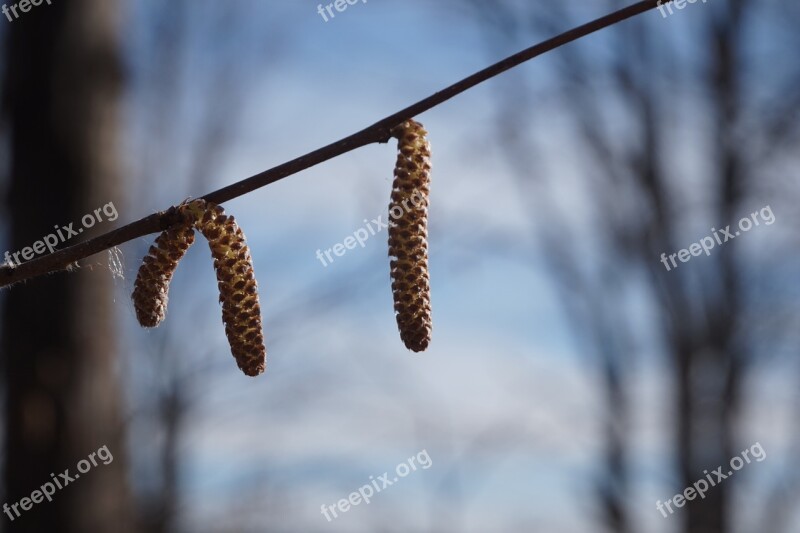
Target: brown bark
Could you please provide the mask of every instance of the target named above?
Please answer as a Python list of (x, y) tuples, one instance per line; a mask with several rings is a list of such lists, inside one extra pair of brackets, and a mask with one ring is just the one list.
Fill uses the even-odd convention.
[[(5, 459), (4, 476), (7, 503), (13, 504), (67, 469), (75, 480), (52, 496), (53, 502), (43, 501), (6, 523), (9, 531), (130, 531), (130, 496), (125, 475), (124, 427), (120, 418), (120, 390), (115, 366), (118, 362), (111, 274), (104, 268), (84, 269), (74, 276), (54, 275), (8, 290), (5, 298), (2, 373), (6, 389)], [(4, 106), (11, 143), (9, 206), (11, 251), (18, 251), (71, 222), (81, 228), (81, 217), (110, 202), (119, 207), (116, 142), (120, 65), (114, 20), (117, 3), (109, 0), (78, 0), (36, 7), (10, 24)], [(102, 462), (80, 475), (76, 464), (105, 445), (114, 459), (107, 465)]]

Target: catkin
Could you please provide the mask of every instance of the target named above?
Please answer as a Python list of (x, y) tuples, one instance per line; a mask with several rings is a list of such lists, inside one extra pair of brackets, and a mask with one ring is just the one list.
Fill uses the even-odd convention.
[(161, 233), (144, 258), (136, 279), (132, 298), (137, 318), (142, 327), (157, 327), (165, 318), (168, 301), (169, 284), (180, 260), (194, 241), (194, 231), (191, 224), (187, 223), (167, 229)]
[(220, 206), (200, 200), (195, 200), (180, 207), (181, 211), (194, 221), (194, 226), (207, 238), (213, 258), (220, 293), (219, 300), (222, 305), (222, 317), (231, 351), (240, 369), (248, 376), (260, 375), (265, 369), (266, 350), (264, 344), (258, 291), (251, 258), (243, 233), (233, 216), (227, 216)]
[(428, 265), (427, 226), (427, 211), (429, 203), (430, 166), (430, 147), (421, 124), (413, 120), (409, 120), (392, 129), (391, 134), (398, 139), (398, 154), (394, 174), (393, 188), (389, 208), (389, 250), (394, 308), (401, 338), (407, 348), (415, 352), (424, 351), (430, 342), (432, 327)]

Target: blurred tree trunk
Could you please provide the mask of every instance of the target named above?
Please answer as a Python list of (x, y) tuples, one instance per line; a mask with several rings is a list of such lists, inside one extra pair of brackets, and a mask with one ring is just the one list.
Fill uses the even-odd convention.
[[(6, 451), (4, 473), (7, 503), (15, 503), (68, 468), (71, 476), (77, 474), (77, 462), (106, 445), (114, 459), (108, 466), (100, 463), (55, 494), (52, 502), (43, 501), (13, 520), (4, 517), (10, 531), (130, 531), (132, 522), (125, 466), (124, 429), (120, 416), (120, 389), (114, 366), (117, 358), (112, 277), (104, 267), (40, 278), (6, 291), (2, 361), (6, 395)], [(54, 224), (81, 227), (81, 217), (119, 198), (119, 171), (116, 151), (118, 96), (122, 81), (115, 22), (117, 3), (112, 0), (75, 0), (37, 6), (10, 23), (6, 62), (4, 106), (11, 147), (9, 204), (11, 252), (20, 250), (54, 231)]]

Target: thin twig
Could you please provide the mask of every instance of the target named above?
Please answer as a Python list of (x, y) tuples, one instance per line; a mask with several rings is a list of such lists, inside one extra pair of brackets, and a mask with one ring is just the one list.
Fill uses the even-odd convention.
[[(354, 134), (292, 160), (203, 196), (206, 201), (220, 204), (248, 193), (291, 175), (368, 144), (389, 142), (391, 128), (404, 121), (413, 118), (463, 92), (531, 59), (595, 32), (655, 8), (659, 5), (659, 0), (644, 0), (549, 39), (508, 57), (398, 112), (393, 114)], [(122, 227), (89, 240), (15, 266), (3, 265), (0, 269), (0, 287), (56, 271), (65, 269), (77, 261), (137, 238), (162, 230), (179, 221), (176, 210), (172, 208), (166, 211), (155, 213)], [(666, 5), (671, 0), (660, 2)]]

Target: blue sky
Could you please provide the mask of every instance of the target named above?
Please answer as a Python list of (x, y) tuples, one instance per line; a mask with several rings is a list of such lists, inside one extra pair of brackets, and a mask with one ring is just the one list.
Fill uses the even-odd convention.
[[(182, 442), (183, 511), (188, 531), (221, 531), (233, 514), (242, 531), (261, 531), (268, 522), (277, 531), (374, 531), (378, 523), (406, 531), (430, 531), (440, 519), (458, 531), (517, 530), (521, 528), (565, 532), (592, 531), (597, 512), (592, 485), (600, 474), (602, 394), (592, 361), (585, 361), (536, 250), (527, 262), (484, 253), (487, 237), (509, 235), (520, 249), (532, 246), (526, 215), (501, 150), (490, 134), (503, 84), (525, 80), (536, 96), (552, 81), (549, 59), (543, 57), (417, 117), (428, 128), (433, 149), (433, 179), (430, 218), (430, 258), (435, 330), (430, 350), (418, 356), (406, 351), (399, 340), (392, 311), (384, 233), (323, 268), (315, 250), (328, 248), (387, 210), (395, 145), (367, 146), (225, 204), (247, 234), (261, 288), (268, 356), (267, 373), (255, 380), (242, 377), (229, 354), (220, 320), (213, 274), (205, 246), (195, 246), (176, 274), (165, 331), (181, 345), (174, 364), (179, 374), (193, 376), (192, 405)], [(188, 11), (192, 38), (174, 101), (169, 100), (169, 133), (144, 121), (148, 103), (165, 96), (146, 91), (154, 51), (146, 47), (155, 1), (128, 4), (125, 38), (133, 77), (126, 110), (126, 163), (133, 172), (148, 172), (155, 194), (145, 194), (137, 182), (130, 188), (145, 201), (120, 210), (120, 224), (209, 191), (190, 188), (185, 174), (200, 155), (190, 142), (201, 128), (202, 89), (212, 82), (205, 67), (234, 49), (231, 82), (242, 83), (234, 98), (213, 103), (235, 116), (234, 142), (225, 144), (212, 187), (224, 186), (350, 134), (499, 59), (472, 17), (452, 3), (390, 0), (359, 2), (325, 23), (315, 10), (318, 3), (232, 0), (224, 6), (199, 1)], [(658, 516), (653, 502), (673, 495), (664, 430), (671, 422), (664, 370), (645, 346), (634, 397), (637, 520), (650, 531), (669, 531), (676, 526)], [(117, 284), (121, 323), (126, 333), (131, 406), (147, 405), (149, 395), (160, 386), (157, 373), (149, 367), (162, 332), (138, 331), (127, 298), (148, 238), (123, 247), (127, 278)], [(366, 506), (358, 506), (330, 524), (321, 517), (319, 505), (333, 503), (423, 448), (429, 452), (434, 467), (411, 475)], [(587, 197), (577, 186), (576, 168), (558, 140), (565, 128), (554, 108), (541, 110), (554, 118), (539, 136), (551, 154), (559, 155), (562, 208), (580, 220)], [(780, 392), (765, 390), (749, 418), (760, 422), (749, 427), (771, 453), (782, 439), (780, 421), (789, 416)], [(162, 438), (145, 420), (135, 418), (131, 445), (140, 487), (148, 484), (148, 441)], [(142, 164), (142, 141), (169, 144), (169, 156)], [(220, 12), (231, 9), (235, 37), (208, 38), (222, 26)], [(689, 16), (679, 12), (664, 32), (690, 32)], [(766, 462), (749, 468), (762, 476), (777, 465), (774, 452)], [(509, 43), (503, 56), (531, 43)]]

